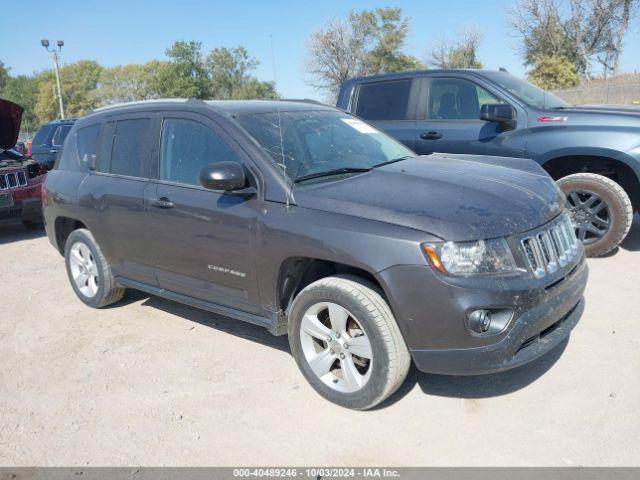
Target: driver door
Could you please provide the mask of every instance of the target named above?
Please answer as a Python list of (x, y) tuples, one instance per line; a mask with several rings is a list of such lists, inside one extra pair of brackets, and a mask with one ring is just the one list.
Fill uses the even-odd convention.
[(520, 157), (524, 156), (526, 136), (526, 116), (521, 114), (517, 121), (517, 127), (512, 130), (505, 130), (502, 125), (496, 122), (488, 122), (480, 119), (480, 109), (483, 104), (507, 103), (482, 86), (468, 79), (444, 76), (434, 76), (422, 80), (426, 83), (421, 91), (415, 143), (415, 151), (419, 154), (426, 154), (436, 152)]
[(199, 172), (204, 166), (220, 161), (235, 161), (245, 165), (248, 159), (232, 138), (214, 121), (197, 113), (173, 112), (161, 113), (162, 127), (155, 186), (148, 199), (148, 235), (157, 272), (158, 283), (161, 288), (213, 303), (252, 313), (258, 312), (259, 299), (255, 269), (256, 226), (259, 204), (257, 196), (247, 198), (205, 189), (199, 184)]

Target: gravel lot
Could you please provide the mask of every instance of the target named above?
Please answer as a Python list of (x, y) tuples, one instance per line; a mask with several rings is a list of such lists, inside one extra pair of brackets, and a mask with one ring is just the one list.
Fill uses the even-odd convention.
[(471, 378), (425, 375), (413, 370), (405, 386), (378, 410), (352, 413), (324, 401), (306, 384), (289, 353), (286, 337), (272, 337), (262, 329), (136, 292), (129, 292), (122, 302), (111, 308), (93, 311), (77, 300), (68, 284), (63, 261), (44, 236), (18, 227), (0, 228), (0, 465), (428, 465), (640, 465), (640, 220), (637, 216), (633, 229), (620, 250), (606, 258), (589, 260), (591, 272), (585, 315), (568, 342), (533, 364), (505, 373)]

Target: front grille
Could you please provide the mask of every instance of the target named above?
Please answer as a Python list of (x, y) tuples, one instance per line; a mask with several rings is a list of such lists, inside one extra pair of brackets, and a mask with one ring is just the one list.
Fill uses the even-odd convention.
[(529, 267), (536, 278), (541, 278), (556, 271), (570, 263), (580, 250), (580, 244), (575, 234), (570, 218), (566, 215), (562, 215), (559, 221), (554, 222), (551, 226), (546, 227), (532, 235), (526, 237), (521, 240), (521, 244)]
[(16, 208), (6, 211), (0, 212), (0, 220), (12, 219), (16, 219), (21, 217), (22, 215), (22, 209), (20, 208)]
[(0, 190), (4, 190), (13, 188), (22, 187), (27, 185), (27, 178), (24, 172), (20, 171), (21, 172), (15, 172), (4, 174), (0, 174)]

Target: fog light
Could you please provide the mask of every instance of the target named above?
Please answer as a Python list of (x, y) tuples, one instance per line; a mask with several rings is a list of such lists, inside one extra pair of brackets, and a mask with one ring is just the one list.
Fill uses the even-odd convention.
[(491, 312), (487, 310), (481, 309), (480, 310), (476, 310), (470, 313), (468, 317), (468, 323), (470, 328), (475, 332), (481, 334), (488, 332), (490, 328), (491, 324)]

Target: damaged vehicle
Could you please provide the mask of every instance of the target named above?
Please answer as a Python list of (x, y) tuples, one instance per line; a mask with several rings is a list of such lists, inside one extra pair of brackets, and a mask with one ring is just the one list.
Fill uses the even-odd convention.
[(421, 157), (367, 123), (334, 108), (304, 102), (171, 100), (135, 103), (103, 108), (79, 120), (70, 131), (60, 157), (45, 181), (45, 215), (48, 238), (63, 256), (71, 287), (83, 303), (96, 309), (118, 302), (128, 287), (267, 328), (274, 335), (288, 335), (292, 354), (306, 380), (324, 398), (348, 408), (367, 409), (379, 404), (403, 384), (412, 362), (423, 372), (459, 375), (483, 374), (514, 368), (538, 358), (565, 341), (581, 317), (588, 273), (583, 246), (576, 238), (562, 192), (536, 162), (492, 157), (471, 159), (437, 155)]
[(43, 229), (43, 223), (41, 197), (41, 191), (46, 169), (17, 150), (13, 149), (17, 141), (22, 118), (23, 108), (12, 102), (0, 98), (0, 225), (21, 222), (29, 229)]

